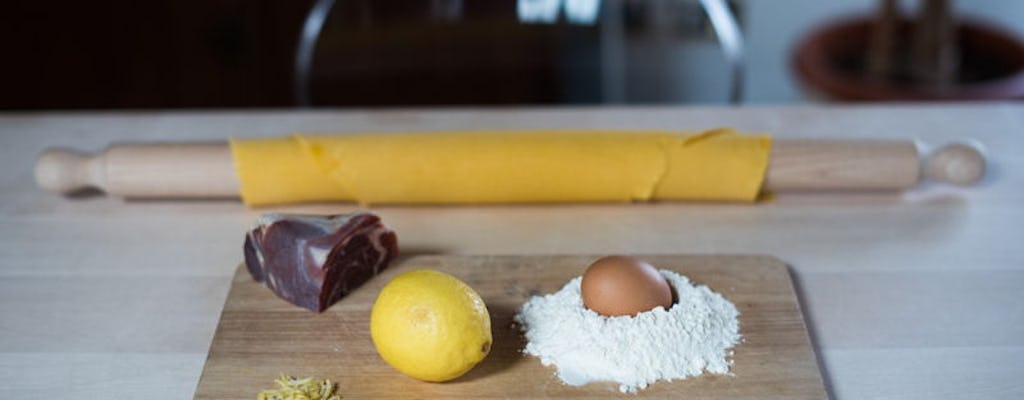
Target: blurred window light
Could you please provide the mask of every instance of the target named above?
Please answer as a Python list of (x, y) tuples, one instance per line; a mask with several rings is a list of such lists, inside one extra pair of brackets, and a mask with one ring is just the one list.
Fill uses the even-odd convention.
[(567, 19), (570, 23), (584, 25), (593, 25), (597, 19), (600, 6), (600, 0), (564, 0), (565, 10)]
[(520, 21), (526, 23), (540, 23), (553, 24), (557, 22), (560, 10), (564, 9), (567, 21), (572, 24), (585, 25), (592, 25), (596, 23), (600, 8), (600, 0), (517, 0), (517, 14)]
[(520, 21), (527, 23), (554, 23), (557, 21), (561, 2), (560, 0), (517, 0), (517, 14)]

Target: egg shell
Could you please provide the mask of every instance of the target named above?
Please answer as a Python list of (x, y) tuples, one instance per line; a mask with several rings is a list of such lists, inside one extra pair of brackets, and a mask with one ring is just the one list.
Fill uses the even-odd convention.
[(650, 264), (636, 258), (627, 256), (607, 256), (596, 261), (588, 267), (582, 278), (581, 287), (581, 294), (584, 306), (602, 315), (609, 316), (632, 316), (659, 306), (669, 309), (673, 301), (672, 290), (665, 278)]

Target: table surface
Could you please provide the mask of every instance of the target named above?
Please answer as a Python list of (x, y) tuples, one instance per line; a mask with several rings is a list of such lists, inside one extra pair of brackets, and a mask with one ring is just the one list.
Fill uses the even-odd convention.
[[(197, 112), (0, 113), (0, 375), (11, 397), (38, 398), (57, 391), (83, 398), (128, 399), (189, 399), (193, 395), (234, 270), (242, 260), (242, 235), (260, 212), (230, 201), (130, 202), (104, 197), (68, 199), (43, 193), (34, 186), (31, 169), (37, 153), (52, 145), (96, 151), (114, 141), (177, 141), (277, 135), (295, 132), (564, 128), (691, 129), (727, 126), (784, 137), (917, 139), (932, 145), (970, 138), (987, 145), (992, 174), (980, 186), (965, 189), (928, 185), (903, 194), (782, 194), (756, 205), (700, 203), (484, 206), (468, 207), (372, 207), (399, 234), (404, 254), (747, 253), (775, 255), (791, 267), (827, 386), (836, 399), (1024, 398), (1024, 261), (1019, 234), (1024, 214), (1024, 104), (984, 104), (726, 108), (644, 107), (591, 108)], [(353, 204), (285, 206), (276, 210), (330, 213), (355, 211)]]

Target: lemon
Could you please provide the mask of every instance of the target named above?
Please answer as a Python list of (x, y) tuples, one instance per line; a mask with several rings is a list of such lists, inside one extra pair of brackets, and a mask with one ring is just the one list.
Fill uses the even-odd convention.
[(382, 289), (372, 309), (370, 325), (372, 339), (378, 352), (387, 363), (404, 374), (424, 381), (441, 382), (456, 378), (467, 372), (487, 356), (490, 350), (492, 338), (489, 314), (483, 301), (473, 289), (453, 276), (434, 270), (413, 270), (397, 276)]

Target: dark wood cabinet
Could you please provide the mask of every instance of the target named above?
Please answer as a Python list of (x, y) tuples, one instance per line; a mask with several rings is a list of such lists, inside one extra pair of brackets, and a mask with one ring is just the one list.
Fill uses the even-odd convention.
[[(295, 105), (293, 89), (293, 58), (302, 24), (312, 1), (172, 0), (135, 1), (119, 0), (45, 2), (14, 0), (0, 6), (0, 40), (4, 62), (0, 63), (0, 109), (193, 108), (216, 107), (285, 107)], [(515, 19), (515, 2), (472, 1), (440, 2), (459, 9), (436, 10), (438, 1), (339, 1), (326, 23), (316, 54), (311, 83), (313, 105), (360, 106), (588, 102), (598, 98), (599, 67), (596, 27), (565, 25), (522, 25)], [(593, 84), (569, 86), (581, 81)]]

